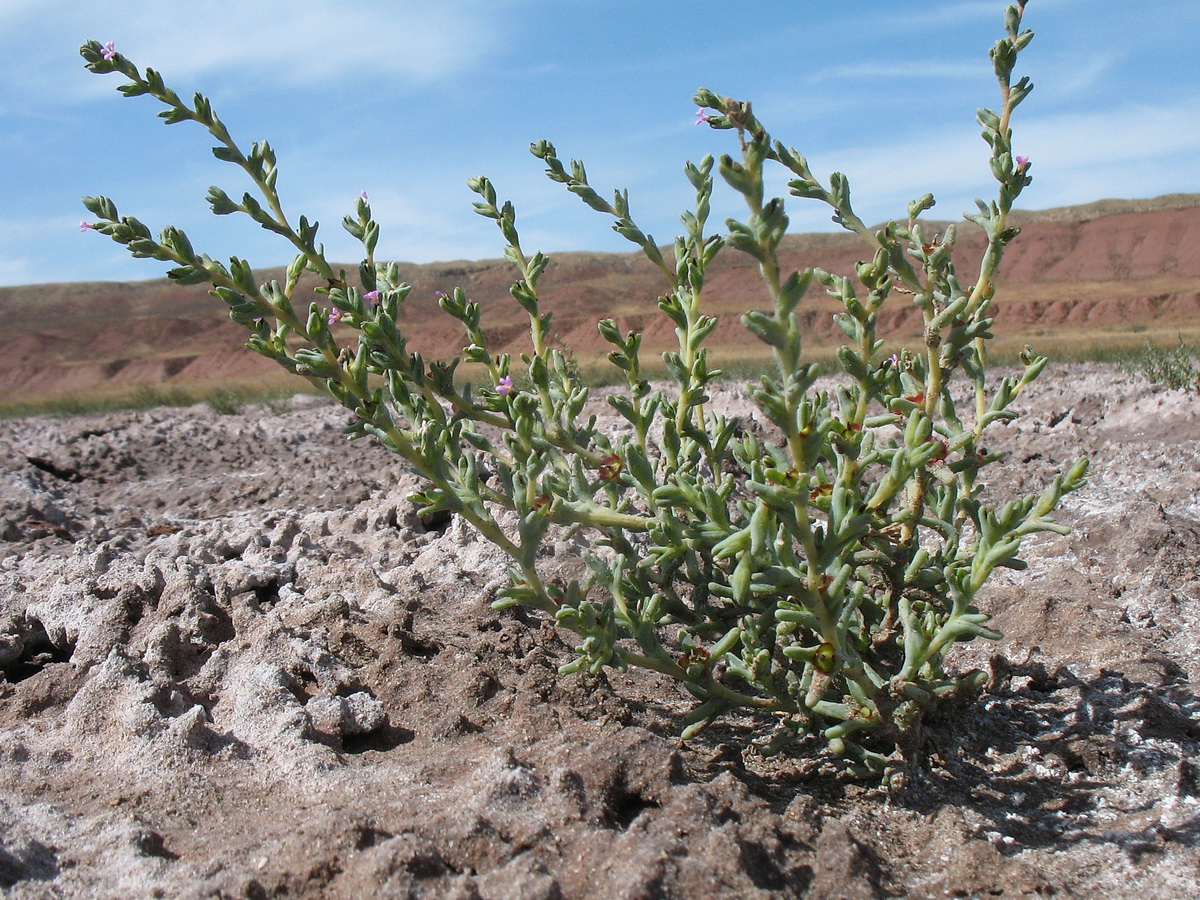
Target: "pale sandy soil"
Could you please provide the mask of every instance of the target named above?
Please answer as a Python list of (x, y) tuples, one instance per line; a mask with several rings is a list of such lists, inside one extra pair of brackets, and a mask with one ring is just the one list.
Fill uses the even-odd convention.
[[(949, 897), (1177, 898), (1200, 895), (1200, 732), (1196, 696), (1200, 675), (1200, 400), (1089, 365), (1048, 373), (1022, 402), (1026, 416), (998, 432), (997, 445), (1011, 452), (1011, 489), (1034, 491), (1081, 454), (1092, 456), (1092, 484), (1065, 502), (1072, 536), (1040, 538), (1029, 550), (1030, 570), (995, 581), (983, 601), (1006, 639), (963, 647), (957, 664), (991, 667), (990, 691), (931, 724), (928, 758), (899, 797), (838, 779), (800, 753), (766, 761), (747, 748), (765, 729), (749, 718), (713, 728), (685, 747), (676, 740), (687, 696), (645, 674), (558, 678), (555, 668), (570, 658), (569, 637), (533, 616), (488, 608), (504, 562), (457, 523), (427, 531), (405, 499), (415, 480), (379, 447), (342, 442), (348, 413), (326, 406), (218, 417), (205, 407), (0, 422), (0, 885), (11, 898), (455, 897), (460, 898)], [(555, 548), (562, 566), (578, 558), (577, 546)]]

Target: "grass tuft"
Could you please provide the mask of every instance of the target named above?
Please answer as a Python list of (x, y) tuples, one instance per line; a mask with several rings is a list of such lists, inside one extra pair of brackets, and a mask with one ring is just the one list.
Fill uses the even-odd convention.
[(47, 415), (60, 418), (115, 411), (142, 411), (162, 407), (182, 407), (205, 403), (218, 415), (237, 415), (250, 406), (264, 406), (274, 415), (289, 410), (292, 397), (305, 391), (292, 388), (238, 385), (223, 385), (187, 388), (174, 386), (142, 385), (132, 389), (117, 393), (87, 392), (26, 400), (0, 402), (0, 419)]

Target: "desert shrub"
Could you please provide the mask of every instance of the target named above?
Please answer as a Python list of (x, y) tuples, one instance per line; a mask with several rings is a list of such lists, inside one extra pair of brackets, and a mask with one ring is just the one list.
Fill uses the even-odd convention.
[[(948, 672), (942, 663), (954, 642), (999, 638), (975, 601), (996, 568), (1021, 569), (1020, 547), (1031, 533), (1065, 530), (1049, 517), (1064, 495), (1084, 484), (1084, 459), (1037, 494), (990, 506), (984, 474), (1003, 457), (984, 448), (987, 429), (1016, 417), (1012, 403), (1048, 362), (1027, 349), (1020, 374), (989, 378), (986, 364), (996, 272), (1016, 229), (1008, 223), (1013, 202), (1030, 182), (1030, 161), (1013, 153), (1010, 116), (1032, 88), (1028, 78), (1013, 79), (1014, 63), (1033, 35), (1022, 27), (1024, 1), (1006, 8), (1004, 36), (990, 49), (1002, 103), (977, 112), (998, 194), (964, 217), (988, 242), (978, 271), (962, 278), (952, 259), (957, 227), (933, 234), (919, 219), (935, 202), (929, 193), (909, 204), (904, 217), (872, 230), (855, 214), (844, 174), (820, 182), (801, 153), (773, 139), (747, 103), (701, 89), (695, 98), (701, 122), (732, 137), (735, 153), (684, 165), (696, 202), (683, 216), (684, 232), (665, 253), (634, 221), (625, 191), (607, 199), (591, 186), (582, 162), (564, 163), (547, 140), (530, 147), (550, 177), (604, 216), (662, 272), (664, 291), (657, 305), (675, 326), (679, 348), (663, 354), (668, 386), (650, 384), (639, 356), (640, 335), (599, 322), (622, 387), (608, 401), (627, 426), (611, 434), (583, 415), (589, 391), (570, 359), (551, 340), (551, 317), (538, 303), (547, 258), (522, 248), (514, 209), (484, 176), (470, 179), (478, 213), (497, 224), (518, 277), (510, 294), (529, 316), (529, 350), (518, 360), (491, 352), (479, 305), (457, 288), (437, 301), (463, 327), (464, 347), (458, 358), (432, 361), (408, 349), (399, 312), (410, 292), (397, 266), (374, 258), (380, 230), (365, 194), (342, 223), (366, 250), (356, 273), (333, 268), (316, 242), (317, 224), (303, 217), (290, 225), (276, 195), (277, 156), (265, 141), (240, 150), (203, 95), (186, 104), (153, 69), (142, 72), (111, 45), (90, 42), (80, 50), (90, 71), (125, 75), (124, 95), (155, 97), (168, 124), (195, 120), (217, 140), (214, 155), (243, 169), (258, 191), (236, 200), (216, 186), (207, 195), (215, 214), (245, 214), (291, 243), (297, 253), (283, 282), (258, 283), (248, 262), (234, 257), (227, 266), (196, 252), (182, 230), (169, 226), (158, 235), (103, 197), (84, 198), (95, 228), (139, 256), (174, 262), (170, 277), (183, 284), (206, 282), (250, 335), (248, 346), (325, 390), (354, 414), (348, 437), (372, 437), (408, 461), (427, 483), (415, 499), (425, 513), (452, 512), (509, 555), (510, 579), (495, 605), (536, 608), (580, 636), (568, 673), (638, 666), (671, 676), (696, 700), (684, 723), (684, 739), (731, 710), (750, 711), (775, 728), (762, 747), (772, 753), (797, 740), (844, 760), (851, 773), (887, 778), (916, 751), (922, 718), (937, 702), (981, 687), (982, 672)], [(774, 370), (748, 392), (766, 424), (759, 427), (709, 411), (707, 389), (717, 374), (704, 347), (717, 322), (704, 312), (706, 273), (717, 255), (731, 250), (755, 258), (773, 306), (744, 314), (741, 322), (770, 349)], [(786, 169), (791, 196), (828, 205), (837, 224), (861, 236), (867, 258), (850, 273), (783, 270), (777, 252), (788, 225), (784, 199), (765, 193), (768, 167)], [(842, 301), (838, 386), (817, 389), (817, 367), (805, 360), (797, 309), (815, 285)], [(564, 582), (548, 578), (539, 564), (542, 542), (561, 529), (590, 538), (587, 576)], [(925, 320), (921, 344), (885, 357), (875, 328), (886, 302), (914, 303)], [(744, 199), (748, 213), (719, 234), (708, 230), (710, 199), (718, 178)], [(324, 301), (298, 308), (292, 298), (305, 271), (320, 277)], [(337, 322), (357, 332), (353, 345), (339, 344), (330, 328)], [(464, 361), (477, 373), (475, 380), (454, 377)]]
[(1124, 354), (1118, 360), (1118, 368), (1126, 373), (1139, 375), (1156, 384), (1162, 384), (1170, 389), (1200, 391), (1200, 370), (1195, 363), (1200, 357), (1200, 344), (1188, 344), (1180, 334), (1174, 347), (1164, 347), (1147, 342), (1142, 349)]

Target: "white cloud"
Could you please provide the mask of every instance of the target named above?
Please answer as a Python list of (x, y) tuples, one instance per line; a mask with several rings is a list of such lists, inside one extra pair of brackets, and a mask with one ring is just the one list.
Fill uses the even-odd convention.
[[(1033, 160), (1034, 183), (1021, 198), (1027, 209), (1088, 202), (1103, 197), (1132, 198), (1171, 192), (1200, 190), (1200, 171), (1194, 163), (1200, 155), (1200, 101), (1176, 106), (1132, 106), (1101, 113), (1078, 113), (1029, 119), (1014, 125), (1017, 151)], [(903, 214), (905, 202), (931, 190), (939, 201), (932, 217), (956, 219), (961, 211), (972, 208), (973, 196), (989, 197), (995, 187), (987, 167), (988, 149), (974, 128), (956, 128), (893, 144), (844, 147), (808, 157), (814, 173), (824, 181), (835, 167), (849, 177), (856, 208), (869, 221)]]
[(214, 0), (183, 4), (131, 0), (118, 4), (96, 0), (50, 0), (6, 6), (0, 16), (10, 45), (19, 44), (25, 52), (0, 58), (0, 80), (29, 100), (89, 97), (112, 88), (93, 79), (63, 77), (81, 66), (73, 51), (86, 40), (114, 41), (118, 49), (140, 66), (152, 66), (171, 79), (220, 72), (254, 79), (255, 83), (310, 84), (337, 77), (390, 78), (421, 84), (447, 79), (472, 69), (499, 49), (500, 37), (494, 7), (483, 0), (443, 0), (439, 2), (359, 0), (334, 4), (317, 0)]

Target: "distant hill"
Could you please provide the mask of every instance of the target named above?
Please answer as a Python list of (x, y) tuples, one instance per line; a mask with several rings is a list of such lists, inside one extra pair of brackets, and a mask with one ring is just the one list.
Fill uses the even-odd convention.
[[(1009, 345), (1029, 342), (1053, 353), (1097, 344), (1173, 340), (1177, 333), (1200, 334), (1200, 194), (1174, 194), (1148, 200), (1102, 200), (1087, 205), (1013, 214), (1023, 231), (1006, 253), (995, 310), (998, 336)], [(245, 331), (230, 322), (222, 305), (203, 286), (181, 287), (156, 279), (130, 283), (73, 283), (0, 288), (0, 390), (7, 399), (152, 385), (279, 381), (288, 377), (273, 363), (244, 350)], [(666, 349), (674, 340), (672, 328), (654, 302), (664, 289), (660, 273), (639, 254), (574, 253), (555, 254), (542, 281), (545, 309), (553, 311), (556, 334), (585, 362), (607, 351), (594, 325), (605, 316), (617, 319), (622, 328), (644, 331), (647, 351)], [(459, 286), (486, 308), (484, 322), (496, 352), (525, 350), (526, 316), (507, 295), (515, 274), (507, 261), (497, 259), (404, 266), (405, 277), (415, 288), (404, 310), (413, 347), (434, 358), (454, 354), (462, 344), (461, 332), (437, 307), (434, 292)], [(709, 271), (709, 312), (721, 319), (711, 347), (718, 359), (762, 356), (762, 348), (737, 320), (748, 309), (768, 307), (753, 259), (726, 249)], [(791, 269), (815, 266), (847, 274), (869, 251), (858, 237), (844, 232), (788, 236), (783, 260)], [(837, 305), (817, 287), (802, 304), (809, 346), (819, 353), (841, 339), (831, 317)], [(881, 314), (881, 328), (897, 343), (911, 342), (920, 332), (920, 315), (897, 294)], [(974, 267), (983, 249), (982, 233), (970, 223), (961, 223), (955, 258), (961, 267)], [(260, 280), (281, 277), (281, 270), (262, 270)]]

